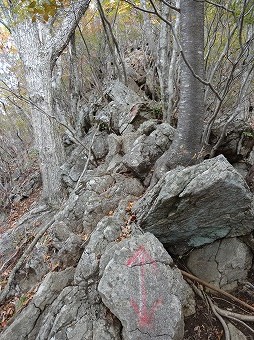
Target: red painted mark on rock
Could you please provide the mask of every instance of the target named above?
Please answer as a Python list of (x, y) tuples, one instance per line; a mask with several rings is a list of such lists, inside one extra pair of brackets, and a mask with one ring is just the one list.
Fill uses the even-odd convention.
[(151, 264), (154, 270), (158, 269), (157, 268), (157, 263), (150, 255), (143, 245), (135, 251), (134, 255), (127, 260), (126, 265), (129, 267), (139, 266), (140, 280), (140, 299), (139, 303), (135, 302), (133, 298), (130, 299), (130, 303), (138, 317), (138, 322), (140, 327), (146, 327), (150, 326), (154, 319), (154, 316), (157, 309), (162, 303), (162, 299), (157, 299), (149, 309), (147, 303), (147, 292), (145, 286), (145, 271), (146, 269), (145, 264)]

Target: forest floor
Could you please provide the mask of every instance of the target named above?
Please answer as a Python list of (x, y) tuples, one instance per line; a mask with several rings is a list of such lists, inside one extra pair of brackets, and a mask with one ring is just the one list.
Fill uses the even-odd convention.
[(20, 201), (16, 203), (12, 203), (9, 208), (7, 221), (4, 225), (0, 225), (0, 234), (1, 234), (14, 227), (15, 227), (15, 222), (19, 220), (24, 214), (28, 212), (33, 204), (37, 203), (40, 197), (41, 191), (41, 187), (40, 187), (36, 189), (35, 189), (32, 194), (28, 197), (23, 199)]

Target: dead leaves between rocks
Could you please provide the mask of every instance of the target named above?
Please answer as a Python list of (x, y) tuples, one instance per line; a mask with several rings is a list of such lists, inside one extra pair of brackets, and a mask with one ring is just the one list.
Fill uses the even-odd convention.
[(5, 303), (5, 304), (0, 307), (0, 331), (10, 324), (11, 321), (14, 316), (18, 313), (25, 307), (26, 307), (33, 297), (37, 288), (36, 286), (36, 288), (29, 292), (20, 296), (21, 297), (16, 297), (12, 298)]
[(132, 229), (131, 224), (135, 222), (136, 220), (136, 215), (132, 214), (132, 210), (134, 203), (135, 202), (130, 201), (127, 206), (125, 210), (129, 217), (126, 221), (125, 225), (123, 226), (121, 226), (121, 231), (120, 235), (116, 240), (116, 242), (120, 242), (122, 240), (130, 237), (131, 235)]

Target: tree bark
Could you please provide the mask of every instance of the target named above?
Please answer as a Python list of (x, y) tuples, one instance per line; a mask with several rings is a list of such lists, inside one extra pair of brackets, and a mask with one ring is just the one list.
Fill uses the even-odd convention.
[[(43, 186), (42, 198), (52, 205), (58, 204), (63, 199), (63, 190), (60, 173), (60, 167), (64, 160), (64, 149), (61, 138), (60, 127), (52, 117), (56, 116), (54, 112), (53, 104), (52, 79), (52, 71), (57, 59), (69, 42), (78, 23), (88, 6), (90, 0), (81, 0), (74, 3), (69, 9), (65, 9), (65, 16), (62, 21), (61, 25), (55, 28), (49, 22), (43, 23), (38, 20), (34, 22), (29, 18), (19, 21), (14, 25), (13, 36), (19, 51), (24, 67), (28, 93), (33, 104), (31, 108), (32, 114), (32, 123), (36, 145), (39, 154), (40, 168), (42, 176)], [(13, 21), (15, 21), (15, 14), (13, 14)]]
[(179, 117), (178, 115), (177, 133), (170, 148), (156, 163), (152, 184), (154, 184), (163, 173), (179, 165), (186, 166), (197, 163), (200, 159), (202, 146), (201, 141), (204, 123), (204, 89), (203, 84), (194, 76), (197, 75), (203, 79), (204, 77), (204, 2), (192, 0), (181, 0), (181, 20), (180, 25), (182, 53), (189, 64), (188, 66), (182, 57), (181, 63)]

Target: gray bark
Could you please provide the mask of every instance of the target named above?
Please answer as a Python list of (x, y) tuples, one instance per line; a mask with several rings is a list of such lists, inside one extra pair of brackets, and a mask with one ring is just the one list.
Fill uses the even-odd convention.
[[(204, 117), (204, 86), (192, 73), (189, 67), (182, 59), (181, 64), (181, 77), (179, 111), (177, 130), (177, 137), (174, 142), (171, 151), (180, 152), (181, 163), (184, 165), (195, 162), (201, 149), (201, 139), (203, 131)], [(182, 51), (195, 74), (203, 79), (204, 71), (204, 3), (192, 0), (181, 1), (181, 37)]]
[(200, 156), (201, 152), (201, 139), (203, 131), (204, 117), (204, 91), (203, 84), (195, 77), (196, 75), (203, 79), (204, 69), (204, 3), (192, 0), (181, 0), (181, 21), (180, 25), (182, 53), (187, 61), (181, 60), (181, 75), (179, 112), (176, 136), (169, 150), (156, 162), (154, 176), (151, 184), (153, 185), (163, 173), (169, 169), (181, 165), (187, 166), (196, 163)]
[[(175, 95), (175, 90), (176, 78), (177, 70), (179, 66), (178, 64), (179, 48), (173, 36), (172, 39), (172, 48), (170, 45), (170, 29), (169, 25), (165, 22), (161, 22), (160, 32), (158, 46), (158, 57), (157, 66), (160, 85), (161, 98), (163, 115), (163, 121), (170, 122), (172, 121), (173, 102)], [(170, 8), (165, 3), (161, 3), (161, 10), (162, 16), (168, 20), (170, 15)], [(177, 35), (179, 31), (180, 14), (177, 12), (175, 12), (174, 30)], [(176, 0), (176, 7), (180, 8), (180, 0)]]
[(59, 28), (55, 28), (49, 23), (43, 23), (39, 21), (34, 22), (29, 18), (21, 22), (16, 23), (13, 32), (13, 36), (16, 42), (24, 66), (28, 93), (32, 102), (32, 122), (36, 144), (39, 153), (40, 165), (43, 183), (43, 188), (42, 197), (52, 204), (58, 203), (63, 198), (63, 190), (60, 175), (60, 167), (64, 159), (64, 149), (62, 144), (60, 131), (55, 119), (51, 118), (54, 114), (52, 99), (52, 71), (56, 60), (68, 43), (79, 21), (87, 8), (90, 0), (75, 2), (71, 8), (66, 9), (65, 16)]

